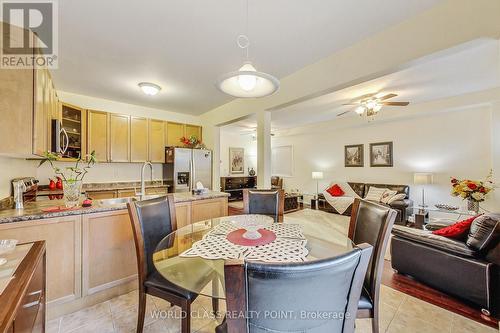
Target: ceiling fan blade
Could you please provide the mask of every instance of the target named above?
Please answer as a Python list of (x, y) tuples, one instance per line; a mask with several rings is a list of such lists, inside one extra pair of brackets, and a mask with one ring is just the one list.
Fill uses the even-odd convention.
[(359, 103), (346, 103), (341, 105), (345, 106), (348, 106), (359, 105)]
[(342, 112), (336, 115), (338, 116), (336, 117), (341, 116), (352, 111), (353, 110), (348, 110), (343, 112)]
[(380, 104), (387, 106), (406, 106), (410, 104), (409, 102), (383, 102)]
[(380, 101), (382, 101), (392, 98), (399, 96), (396, 94), (390, 93), (392, 94), (388, 94), (379, 98)]

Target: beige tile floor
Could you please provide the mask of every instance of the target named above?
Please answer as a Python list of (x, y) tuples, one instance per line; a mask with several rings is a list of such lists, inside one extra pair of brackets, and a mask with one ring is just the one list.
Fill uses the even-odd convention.
[[(381, 332), (396, 333), (404, 332), (413, 333), (498, 333), (499, 330), (488, 327), (387, 287), (382, 285), (381, 292), (381, 313), (380, 326)], [(137, 316), (137, 291), (127, 294), (65, 316), (47, 322), (47, 333), (82, 333), (86, 332), (99, 333), (118, 333), (135, 331)], [(158, 298), (148, 296), (148, 302), (144, 333), (151, 333), (161, 332), (170, 333), (180, 332), (180, 319), (166, 318), (151, 318), (151, 312), (155, 310), (163, 310), (162, 314), (168, 313), (172, 314), (180, 311), (179, 307), (171, 307), (164, 301)], [(200, 295), (193, 304), (193, 308), (198, 318), (192, 318), (192, 332), (204, 333), (213, 332), (221, 319), (211, 317), (211, 300)], [(371, 324), (369, 319), (356, 320), (356, 332), (371, 332)], [(226, 310), (222, 301), (221, 310)]]
[[(380, 331), (394, 333), (499, 333), (499, 330), (488, 327), (385, 286), (381, 286), (381, 308)], [(136, 326), (137, 314), (137, 291), (130, 293), (62, 317), (47, 322), (47, 333), (80, 333), (84, 332), (101, 333), (112, 333), (133, 332)], [(285, 216), (285, 223), (298, 223), (303, 225), (305, 230), (320, 237), (334, 233), (346, 233), (348, 222), (348, 217), (306, 209)], [(161, 332), (174, 333), (180, 331), (180, 319), (166, 318), (155, 319), (151, 317), (151, 311), (158, 310), (162, 311), (179, 312), (179, 307), (171, 307), (163, 300), (148, 296), (147, 312), (144, 333)], [(211, 301), (208, 297), (198, 296), (192, 307), (198, 318), (192, 318), (192, 332), (206, 333), (213, 332), (218, 323), (216, 319), (210, 318)], [(371, 332), (371, 324), (369, 318), (356, 321), (356, 332)], [(221, 301), (221, 312), (226, 310)]]

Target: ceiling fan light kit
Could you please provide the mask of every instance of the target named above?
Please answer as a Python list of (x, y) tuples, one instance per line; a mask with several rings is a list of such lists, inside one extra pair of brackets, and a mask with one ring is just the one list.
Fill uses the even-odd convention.
[[(222, 92), (234, 97), (243, 98), (257, 98), (271, 95), (278, 91), (280, 84), (279, 80), (275, 77), (264, 72), (258, 72), (249, 60), (249, 50), (250, 42), (247, 34), (238, 35), (237, 42), (238, 46), (246, 51), (246, 60), (240, 68), (236, 71), (230, 72), (220, 76), (216, 82), (216, 87)], [(248, 34), (248, 0), (246, 1), (246, 29)]]
[[(409, 102), (386, 102), (385, 100), (399, 96), (391, 93), (377, 98), (377, 94), (370, 94), (362, 96), (359, 99), (343, 105), (352, 105), (357, 106), (354, 110), (355, 113), (361, 116), (366, 116), (370, 120), (381, 111), (384, 106), (405, 106), (409, 105)], [(347, 110), (336, 115), (341, 116), (348, 113), (353, 110)]]

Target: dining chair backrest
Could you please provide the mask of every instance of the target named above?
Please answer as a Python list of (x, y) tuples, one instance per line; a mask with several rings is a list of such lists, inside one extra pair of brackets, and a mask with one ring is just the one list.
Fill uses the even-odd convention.
[[(225, 263), (225, 284), (227, 312), (238, 316), (226, 316), (227, 333), (288, 332), (354, 332), (354, 323), (363, 282), (372, 248), (369, 244), (362, 244), (346, 254), (333, 258), (297, 263), (268, 263), (229, 261)], [(329, 319), (320, 318), (324, 315)]]
[(258, 214), (267, 215), (273, 218), (277, 222), (283, 222), (284, 206), (284, 190), (280, 189), (243, 189), (244, 212), (247, 214)]
[(131, 202), (127, 204), (131, 220), (136, 250), (139, 275), (140, 281), (145, 279), (149, 274), (155, 270), (152, 257), (158, 243), (167, 235), (176, 230), (177, 226), (176, 221), (175, 208), (173, 194), (148, 200)]
[(384, 262), (384, 258), (392, 228), (397, 215), (397, 212), (389, 207), (380, 205), (376, 203), (360, 199), (356, 199), (353, 205), (352, 209), (348, 235), (351, 240), (356, 244), (367, 243), (373, 246), (373, 250), (366, 276), (364, 286), (373, 301), (378, 301), (379, 292), (383, 269)]

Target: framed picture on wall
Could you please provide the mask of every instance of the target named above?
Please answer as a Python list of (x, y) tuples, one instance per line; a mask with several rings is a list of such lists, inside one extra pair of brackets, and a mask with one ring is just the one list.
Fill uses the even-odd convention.
[(379, 143), (370, 143), (370, 167), (393, 167), (393, 142), (383, 142)]
[(244, 172), (244, 148), (240, 148), (230, 147), (229, 150), (229, 155), (230, 173), (233, 174), (243, 174)]
[(355, 145), (346, 145), (345, 148), (345, 167), (363, 167), (364, 165), (364, 145), (362, 144), (359, 144)]

